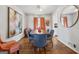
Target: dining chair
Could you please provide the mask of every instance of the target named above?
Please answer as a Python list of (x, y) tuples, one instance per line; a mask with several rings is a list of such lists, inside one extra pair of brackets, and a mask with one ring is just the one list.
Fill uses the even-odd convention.
[(47, 38), (49, 45), (51, 42), (53, 48), (53, 43), (52, 39), (54, 34), (54, 30), (51, 30), (49, 34), (47, 35), (48, 39)]
[(28, 33), (28, 41), (29, 41), (28, 45), (29, 43), (28, 48), (29, 48), (33, 46), (31, 42), (34, 38), (34, 35), (32, 33), (31, 35), (29, 31)]
[(28, 33), (28, 37), (29, 41), (33, 40), (34, 38), (34, 34), (32, 34)]
[(45, 47), (47, 44), (47, 35), (45, 34), (34, 34), (33, 33), (34, 37), (31, 41), (31, 43), (32, 43), (34, 47), (34, 51), (38, 48), (39, 48), (39, 52), (41, 53), (41, 50), (40, 49), (43, 48), (45, 53), (46, 53), (46, 48)]
[(49, 29), (47, 29), (48, 34), (49, 33)]
[(24, 32), (25, 37), (28, 37), (28, 34), (27, 36), (28, 32), (28, 29), (26, 28), (25, 27)]
[(29, 28), (28, 28), (24, 29), (24, 31), (25, 37), (29, 37), (29, 34), (32, 30)]

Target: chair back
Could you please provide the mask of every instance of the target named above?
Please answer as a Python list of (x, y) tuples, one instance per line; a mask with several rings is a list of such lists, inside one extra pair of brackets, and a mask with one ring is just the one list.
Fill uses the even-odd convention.
[(47, 35), (43, 34), (35, 34), (34, 37), (34, 39), (32, 43), (33, 43), (33, 45), (39, 48), (41, 48), (45, 46), (46, 44), (47, 46), (47, 41), (46, 43), (47, 39)]
[(49, 29), (47, 29), (48, 34), (49, 33)]
[(32, 30), (30, 28), (26, 28), (25, 30), (24, 28), (24, 32), (25, 36), (29, 37), (29, 35)]
[(50, 34), (53, 38), (54, 30), (51, 30), (50, 33)]
[(27, 33), (29, 34), (27, 35), (30, 37), (28, 37), (30, 41), (34, 39), (34, 34)]

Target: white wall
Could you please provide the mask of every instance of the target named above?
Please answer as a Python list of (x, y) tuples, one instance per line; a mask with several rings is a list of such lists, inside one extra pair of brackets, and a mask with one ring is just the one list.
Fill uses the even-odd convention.
[[(55, 31), (55, 35), (56, 33), (59, 37), (59, 40), (72, 49), (78, 53), (79, 53), (79, 19), (76, 25), (71, 28), (64, 28), (60, 21), (60, 13), (61, 13), (63, 8), (65, 7), (63, 6), (61, 6), (61, 8), (60, 6), (52, 16), (53, 21), (54, 19), (54, 23), (57, 22), (58, 23), (58, 27)], [(76, 48), (73, 47), (74, 43), (76, 46)], [(54, 29), (55, 29), (55, 28), (54, 27)]]
[[(37, 15), (30, 14), (26, 15), (26, 23), (25, 21), (26, 25), (25, 23), (26, 27), (33, 29), (34, 25), (33, 27), (33, 21), (34, 23), (33, 18), (36, 17), (45, 17), (45, 19), (49, 19), (50, 21), (49, 29), (50, 28), (52, 28), (52, 24), (51, 26), (52, 22), (52, 15), (51, 14), (41, 15), (40, 16), (38, 15)], [(27, 27), (27, 25), (28, 25), (28, 26)]]
[[(25, 19), (23, 11), (18, 8), (15, 6), (0, 6), (0, 34), (3, 38), (3, 41), (7, 41), (14, 40), (18, 41), (19, 40), (25, 35), (23, 35), (24, 23), (24, 17)], [(8, 7), (11, 7), (12, 8), (21, 14), (22, 14), (23, 18), (22, 24), (23, 23), (22, 33), (16, 36), (10, 37), (12, 38), (7, 38), (8, 25)]]

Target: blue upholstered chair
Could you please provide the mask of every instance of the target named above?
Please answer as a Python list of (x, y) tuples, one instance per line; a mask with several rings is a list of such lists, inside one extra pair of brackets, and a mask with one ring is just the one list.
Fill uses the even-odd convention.
[(54, 34), (54, 30), (51, 30), (49, 34), (47, 35), (48, 39), (47, 38), (48, 42), (48, 43), (52, 43), (52, 47), (53, 47), (53, 43), (52, 39)]
[(30, 41), (34, 39), (34, 34), (32, 34), (28, 33), (29, 37), (29, 41)]
[(45, 47), (47, 43), (46, 40), (47, 42), (47, 35), (43, 34), (37, 34), (35, 35), (34, 36), (34, 40), (33, 45), (39, 48)]
[[(33, 34), (33, 36), (31, 42), (33, 45), (34, 46), (36, 46), (34, 47), (41, 49), (39, 48), (44, 48), (45, 51), (45, 47), (47, 44), (47, 35), (45, 34)], [(46, 51), (45, 52), (46, 54)]]

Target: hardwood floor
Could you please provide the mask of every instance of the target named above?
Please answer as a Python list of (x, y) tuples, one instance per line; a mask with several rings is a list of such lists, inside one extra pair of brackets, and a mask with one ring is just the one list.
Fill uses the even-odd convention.
[[(47, 44), (49, 45), (46, 47), (46, 54), (76, 54), (76, 52), (75, 52), (60, 42), (55, 38), (52, 39), (53, 41), (53, 48), (51, 48), (52, 45), (51, 44)], [(38, 48), (36, 52), (34, 52), (34, 49), (32, 48), (34, 48), (29, 42), (28, 38), (25, 37), (23, 38), (18, 42), (21, 44), (20, 51), (19, 53), (22, 54), (36, 54), (34, 53), (39, 54), (39, 50)], [(41, 49), (41, 54), (45, 54), (43, 49)]]

